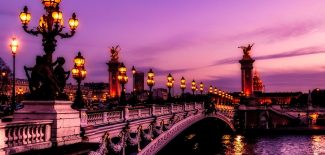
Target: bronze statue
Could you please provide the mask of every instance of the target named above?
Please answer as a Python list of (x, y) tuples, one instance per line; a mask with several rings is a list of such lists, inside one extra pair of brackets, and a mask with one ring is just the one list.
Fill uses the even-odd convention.
[(64, 88), (66, 84), (66, 82), (68, 79), (70, 75), (70, 71), (65, 71), (63, 67), (64, 63), (65, 63), (65, 59), (62, 57), (58, 57), (55, 63), (54, 62), (54, 67), (56, 64), (55, 70), (54, 68), (54, 73), (57, 80), (57, 83), (59, 87), (60, 93), (63, 93), (64, 92)]
[[(45, 100), (62, 99), (66, 99), (66, 95), (62, 94), (65, 84), (66, 79), (67, 81), (68, 75), (67, 77), (65, 76), (66, 72), (64, 71), (62, 66), (65, 62), (63, 58), (58, 58), (58, 59), (55, 63), (51, 64), (45, 55), (43, 56), (37, 56), (36, 59), (36, 65), (33, 67), (28, 67), (24, 66), (24, 69), (29, 82), (30, 94), (28, 95), (28, 99), (39, 100)], [(56, 71), (55, 73), (53, 70), (53, 66), (57, 64)], [(63, 74), (62, 72), (63, 69)]]
[(240, 46), (237, 48), (241, 48), (243, 51), (244, 55), (249, 55), (250, 54), (249, 51), (250, 53), (252, 46), (253, 48), (254, 43), (252, 44), (248, 44), (248, 46)]
[[(29, 88), (31, 93), (37, 93), (36, 91), (40, 89), (43, 80), (44, 80), (43, 76), (41, 72), (41, 65), (43, 65), (44, 64), (43, 59), (41, 56), (37, 56), (36, 59), (36, 63), (34, 67), (28, 67), (24, 66), (24, 68), (27, 78), (29, 82)], [(32, 73), (29, 73), (30, 72)]]
[(119, 46), (120, 45), (114, 46), (116, 47), (112, 46), (110, 50), (111, 54), (111, 60), (114, 61), (118, 61), (119, 57), (119, 52), (121, 49)]

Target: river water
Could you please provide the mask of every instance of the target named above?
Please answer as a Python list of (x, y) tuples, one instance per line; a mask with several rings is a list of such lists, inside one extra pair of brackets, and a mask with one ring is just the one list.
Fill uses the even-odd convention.
[(157, 154), (160, 155), (175, 155), (173, 154), (186, 155), (194, 154), (201, 155), (243, 155), (254, 155), (252, 154), (261, 155), (320, 155), (325, 154), (325, 135), (295, 135), (291, 134), (287, 135), (273, 135), (266, 133), (259, 135), (244, 135), (232, 134), (231, 132), (222, 122), (213, 120), (204, 120), (194, 125), (179, 135)]

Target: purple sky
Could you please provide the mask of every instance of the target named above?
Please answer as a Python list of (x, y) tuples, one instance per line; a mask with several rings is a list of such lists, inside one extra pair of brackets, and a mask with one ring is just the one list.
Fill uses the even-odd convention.
[[(170, 71), (175, 78), (178, 89), (181, 76), (185, 77), (189, 83), (193, 78), (197, 81), (203, 81), (207, 86), (211, 84), (227, 91), (240, 91), (240, 67), (238, 61), (241, 57), (242, 53), (238, 46), (254, 42), (252, 54), (257, 60), (254, 66), (259, 72), (266, 86), (266, 91), (305, 91), (316, 87), (325, 88), (325, 1), (319, 0), (312, 1), (282, 0), (265, 1), (255, 0), (236, 1), (206, 0), (202, 1), (196, 0), (162, 0), (158, 1), (146, 0), (124, 0), (118, 1), (96, 0), (62, 0), (61, 7), (66, 24), (72, 13), (76, 12), (80, 22), (76, 35), (72, 38), (64, 40), (58, 39), (58, 47), (53, 57), (62, 56), (66, 58), (66, 69), (71, 69), (73, 65), (72, 60), (80, 49), (86, 60), (86, 67), (88, 75), (85, 81), (108, 82), (108, 75), (106, 63), (109, 58), (108, 48), (119, 44), (122, 49), (120, 56), (129, 69), (133, 64), (140, 70), (147, 72), (151, 66), (157, 75), (156, 79), (157, 83), (155, 87), (165, 87), (166, 77)], [(23, 32), (18, 16), (24, 5), (28, 6), (32, 16), (31, 27), (36, 26), (43, 10), (40, 0), (0, 0), (0, 26), (1, 30), (0, 37), (0, 56), (11, 66), (12, 60), (8, 45), (11, 37), (16, 36), (20, 42), (20, 46), (17, 56), (17, 76), (24, 78), (23, 65), (33, 66), (36, 55), (43, 54), (40, 37), (31, 36)], [(129, 81), (128, 88), (130, 88), (132, 81)]]

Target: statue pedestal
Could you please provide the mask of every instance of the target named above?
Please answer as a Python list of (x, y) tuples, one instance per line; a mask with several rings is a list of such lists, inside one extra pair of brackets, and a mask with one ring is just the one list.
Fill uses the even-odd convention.
[(51, 127), (51, 140), (54, 146), (59, 146), (72, 144), (76, 143), (81, 142), (80, 131), (80, 112), (71, 108), (72, 101), (59, 101), (53, 100), (55, 101), (23, 101), (24, 108), (15, 112), (14, 115), (14, 121), (35, 120), (53, 120), (53, 123)]

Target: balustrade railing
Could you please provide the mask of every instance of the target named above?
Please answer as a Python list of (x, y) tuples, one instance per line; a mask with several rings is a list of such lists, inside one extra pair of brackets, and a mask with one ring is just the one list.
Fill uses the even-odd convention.
[(203, 103), (187, 103), (185, 104), (179, 104), (157, 105), (152, 105), (150, 108), (149, 106), (145, 107), (124, 107), (124, 109), (117, 110), (111, 111), (93, 111), (81, 110), (81, 126), (83, 127), (91, 125), (103, 124), (112, 123), (123, 122), (123, 121), (139, 119), (152, 117), (155, 116), (166, 115), (175, 113), (192, 111), (197, 110), (201, 110), (205, 109)]
[(51, 132), (51, 124), (54, 122), (51, 120), (34, 120), (32, 121), (23, 121), (4, 123), (0, 123), (0, 138), (1, 136), (0, 145), (0, 152), (1, 154), (1, 149), (9, 149), (15, 147), (27, 145), (34, 144), (36, 145), (35, 148), (39, 148), (37, 145), (39, 143), (49, 142), (50, 144)]

